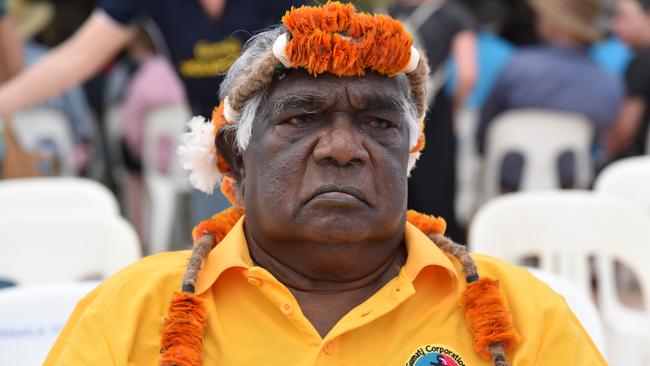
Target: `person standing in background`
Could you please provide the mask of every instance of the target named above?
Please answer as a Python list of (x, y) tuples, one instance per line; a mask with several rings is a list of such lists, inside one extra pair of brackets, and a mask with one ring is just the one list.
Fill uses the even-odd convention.
[[(34, 153), (25, 151), (17, 140), (9, 123), (8, 116), (0, 112), (0, 179), (12, 177), (30, 177), (39, 175), (38, 166), (41, 157)], [(24, 56), (23, 57), (20, 33), (16, 23), (9, 13), (9, 7), (6, 0), (0, 0), (0, 84), (15, 75), (22, 69)], [(9, 285), (6, 283), (0, 283), (0, 288)]]
[(614, 159), (627, 156), (640, 155), (648, 151), (647, 141), (650, 119), (650, 0), (619, 0), (617, 10), (612, 26), (618, 37), (634, 50), (634, 55), (625, 72), (625, 80), (627, 95), (617, 122), (611, 132), (607, 137), (607, 143), (610, 154), (609, 158)]
[(171, 0), (160, 2), (149, 0), (102, 0), (95, 11), (78, 32), (41, 62), (0, 88), (0, 114), (10, 114), (84, 81), (94, 74), (116, 54), (127, 46), (137, 32), (136, 25), (146, 19), (151, 19), (158, 27), (167, 45), (172, 63), (185, 85), (193, 112), (206, 116), (211, 115), (221, 76), (237, 56), (244, 42), (255, 32), (266, 27), (271, 19), (279, 17), (292, 6), (300, 5), (305, 1), (295, 0), (273, 2), (258, 0), (235, 1), (219, 0)]
[[(23, 56), (18, 35), (15, 26), (13, 19), (8, 14), (8, 7), (7, 0), (0, 0), (0, 84), (12, 76), (16, 74), (21, 70), (23, 62), (22, 60)], [(0, 117), (4, 114), (0, 113)]]
[[(593, 62), (587, 52), (589, 45), (602, 37), (596, 23), (603, 10), (600, 0), (532, 0), (531, 4), (537, 15), (537, 27), (539, 35), (546, 42), (542, 45), (521, 50), (511, 59), (495, 85), (482, 110), (477, 135), (479, 153), (483, 154), (488, 127), (496, 116), (510, 109), (534, 108), (581, 113), (593, 123), (596, 131), (596, 147), (601, 147), (604, 136), (614, 123), (622, 102), (623, 92), (620, 80)], [(502, 188), (509, 191), (518, 189), (524, 164), (523, 155), (511, 152), (505, 156), (502, 168)], [(559, 162), (561, 183), (563, 187), (571, 187), (573, 182), (574, 160), (571, 152), (560, 156)]]
[[(184, 84), (193, 114), (210, 117), (216, 102), (216, 97), (222, 76), (239, 54), (243, 44), (253, 33), (268, 26), (293, 6), (301, 5), (307, 1), (299, 0), (269, 1), (265, 0), (230, 1), (226, 0), (101, 0), (97, 8), (81, 28), (70, 39), (50, 53), (43, 60), (0, 87), (0, 115), (8, 115), (46, 99), (86, 80), (96, 73), (133, 39), (137, 31), (136, 25), (146, 19), (150, 19), (158, 28), (168, 47), (170, 60)], [(210, 197), (197, 193), (193, 198), (193, 213), (194, 221), (212, 214), (222, 202), (213, 202)]]
[[(146, 243), (145, 228), (146, 211), (149, 201), (142, 175), (142, 153), (145, 125), (148, 113), (157, 107), (162, 105), (186, 103), (186, 95), (182, 83), (167, 60), (157, 53), (152, 40), (144, 29), (139, 29), (135, 38), (128, 48), (128, 54), (131, 60), (138, 66), (127, 86), (126, 95), (122, 109), (122, 148), (127, 172), (125, 182), (126, 208), (127, 216), (136, 229), (143, 243)], [(160, 169), (164, 169), (170, 165), (169, 160), (174, 158), (173, 146), (170, 140), (165, 146), (156, 146), (157, 155)]]
[[(22, 64), (22, 54), (20, 51), (20, 43), (18, 39), (13, 21), (8, 15), (8, 8), (6, 0), (0, 0), (0, 83), (1, 83), (20, 71)], [(2, 125), (0, 121), (0, 129)]]
[[(448, 234), (457, 241), (463, 238), (457, 223), (455, 210), (456, 180), (456, 159), (454, 141), (453, 112), (455, 107), (460, 107), (473, 88), (477, 77), (477, 58), (476, 53), (478, 24), (468, 9), (458, 0), (401, 0), (389, 8), (390, 14), (404, 21), (405, 25), (419, 40), (419, 46), (424, 48), (429, 60), (429, 66), (432, 71), (434, 88), (425, 123), (426, 131), (427, 148), (418, 162), (418, 169), (414, 171), (409, 183), (408, 207), (418, 211), (440, 215), (446, 218), (448, 225)], [(457, 83), (452, 99), (445, 94), (443, 86), (445, 82), (444, 62), (450, 56), (454, 59), (457, 69)]]
[[(90, 171), (91, 163), (97, 163), (101, 158), (101, 144), (99, 144), (99, 133), (95, 118), (88, 104), (87, 97), (80, 86), (70, 88), (61, 94), (52, 97), (30, 108), (57, 111), (61, 112), (67, 121), (74, 141), (74, 159), (75, 171), (82, 175), (98, 177), (101, 173)], [(32, 2), (24, 0), (8, 0), (10, 13), (16, 22), (19, 34), (23, 42), (21, 53), (24, 59), (24, 69), (36, 63), (49, 52), (49, 47), (39, 41), (52, 32), (60, 32), (70, 26), (67, 22), (71, 16), (65, 16), (61, 13), (71, 9), (56, 7), (49, 1)], [(36, 148), (46, 154), (57, 155), (57, 147), (52, 145), (51, 141), (45, 140), (38, 144)]]

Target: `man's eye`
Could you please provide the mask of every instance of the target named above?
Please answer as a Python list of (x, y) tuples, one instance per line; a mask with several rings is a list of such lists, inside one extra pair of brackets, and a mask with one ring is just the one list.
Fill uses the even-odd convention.
[(303, 126), (309, 123), (311, 119), (309, 115), (302, 115), (298, 116), (295, 116), (288, 119), (283, 122), (287, 124), (295, 126)]
[(381, 129), (386, 129), (390, 128), (394, 126), (394, 124), (388, 121), (381, 119), (374, 118), (367, 121), (368, 125), (374, 128)]

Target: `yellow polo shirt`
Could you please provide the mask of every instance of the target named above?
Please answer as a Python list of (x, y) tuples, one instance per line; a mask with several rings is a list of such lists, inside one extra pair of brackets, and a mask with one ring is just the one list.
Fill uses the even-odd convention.
[[(415, 366), (428, 365), (489, 366), (491, 362), (479, 358), (473, 349), (471, 336), (459, 306), (459, 297), (466, 284), (459, 263), (442, 252), (418, 229), (408, 223), (404, 234), (409, 258), (400, 273), (373, 296), (343, 317), (323, 339), (305, 317), (291, 292), (264, 269), (252, 265), (245, 239), (242, 219), (227, 236), (209, 255), (197, 283), (197, 293), (207, 300), (209, 322), (204, 338), (204, 365), (400, 365)], [(178, 290), (190, 251), (181, 251), (148, 257), (118, 273), (81, 300), (48, 356), (45, 365), (154, 365), (158, 364), (160, 331), (173, 293)], [(507, 357), (513, 366), (565, 364), (575, 366), (607, 365), (562, 298), (524, 270), (489, 257), (475, 255), (480, 275), (500, 279), (502, 290), (513, 313), (515, 326), (523, 340)]]

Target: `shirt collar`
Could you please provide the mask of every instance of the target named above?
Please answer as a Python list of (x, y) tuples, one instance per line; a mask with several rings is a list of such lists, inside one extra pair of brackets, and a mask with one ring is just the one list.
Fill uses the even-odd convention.
[(405, 243), (408, 253), (407, 260), (402, 270), (404, 275), (413, 283), (418, 275), (424, 268), (433, 266), (441, 268), (445, 270), (449, 273), (451, 278), (457, 279), (458, 275), (455, 266), (443, 251), (428, 238), (425, 234), (412, 224), (407, 222), (405, 229)]
[(246, 269), (252, 267), (253, 265), (245, 238), (243, 225), (245, 216), (243, 215), (223, 239), (208, 255), (199, 273), (197, 280), (195, 293), (199, 295), (208, 290), (225, 270), (232, 268), (239, 268)]
[[(209, 289), (224, 271), (231, 268), (238, 268), (247, 269), (253, 266), (244, 233), (244, 216), (238, 221), (224, 238), (208, 255), (197, 279), (196, 288), (196, 294), (200, 295)], [(441, 267), (447, 271), (453, 278), (457, 278), (456, 269), (451, 261), (427, 236), (407, 221), (405, 229), (405, 242), (408, 254), (407, 260), (401, 271), (411, 283), (424, 268), (431, 266)]]

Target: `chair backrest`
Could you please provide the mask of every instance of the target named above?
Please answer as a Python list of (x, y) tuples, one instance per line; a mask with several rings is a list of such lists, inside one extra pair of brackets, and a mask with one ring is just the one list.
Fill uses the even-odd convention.
[(65, 177), (53, 177), (51, 178), (39, 178), (17, 179), (0, 181), (0, 214), (8, 214), (42, 212), (59, 213), (64, 211), (94, 214), (105, 214), (115, 216), (119, 215), (118, 203), (112, 193), (104, 186), (92, 180), (79, 178)]
[(524, 158), (523, 176), (520, 186), (522, 191), (560, 188), (560, 181), (558, 171), (558, 159), (563, 152), (572, 152), (576, 160), (576, 185), (580, 188), (587, 188), (592, 177), (591, 148), (594, 132), (593, 124), (585, 117), (579, 114), (564, 112), (532, 109), (509, 110), (501, 114), (491, 123), (487, 133), (485, 162), (483, 172), (483, 196), (485, 201), (498, 195), (502, 160), (507, 153), (516, 152), (522, 154)]
[(596, 192), (621, 198), (642, 205), (650, 214), (650, 156), (642, 156), (628, 158), (615, 162), (605, 168), (596, 179), (594, 188)]
[(121, 140), (123, 133), (123, 124), (121, 106), (122, 105), (110, 104), (106, 106), (104, 117), (103, 131), (106, 141), (106, 152), (109, 163), (111, 167), (110, 173), (115, 181), (119, 182), (123, 179), (124, 171), (124, 158), (121, 145)]
[(0, 278), (17, 284), (31, 284), (105, 278), (140, 258), (141, 251), (137, 236), (132, 227), (121, 217), (105, 215), (95, 215), (83, 213), (57, 212), (35, 212), (31, 213), (0, 214)]
[(14, 287), (0, 290), (0, 365), (28, 366), (41, 365), (73, 310), (77, 302), (97, 285), (97, 282), (74, 282), (43, 285), (23, 286)]
[(605, 332), (603, 322), (596, 306), (588, 292), (569, 281), (555, 274), (536, 268), (527, 268), (533, 275), (545, 283), (556, 292), (563, 296), (570, 308), (606, 359), (606, 352), (607, 354)]
[(36, 149), (45, 139), (54, 143), (61, 169), (61, 175), (74, 175), (76, 171), (74, 160), (74, 140), (69, 122), (63, 113), (57, 110), (42, 108), (26, 109), (12, 116), (12, 126), (18, 138), (23, 145), (30, 150)]
[(179, 144), (179, 138), (185, 131), (186, 122), (191, 118), (191, 113), (187, 105), (181, 103), (160, 106), (149, 112), (145, 126), (143, 153), (143, 162), (144, 178), (150, 200), (150, 209), (148, 235), (149, 249), (153, 253), (169, 250), (171, 245), (172, 231), (175, 214), (178, 210), (178, 197), (180, 193), (186, 193), (190, 191), (189, 181), (176, 154), (176, 150)]
[[(646, 141), (646, 154), (649, 155), (650, 155), (650, 129), (649, 127)], [(646, 123), (650, 123), (650, 120), (649, 122)]]
[[(540, 269), (557, 274), (569, 280), (589, 293), (592, 289), (589, 259), (594, 258), (598, 282), (598, 303), (607, 328), (609, 352), (613, 365), (639, 364), (650, 344), (650, 234), (650, 216), (640, 207), (616, 198), (599, 195), (584, 191), (555, 191), (551, 192), (530, 192), (505, 195), (489, 202), (478, 211), (470, 227), (468, 243), (473, 251), (493, 255), (514, 263), (532, 255), (540, 259)], [(638, 277), (641, 288), (641, 295), (646, 307), (644, 311), (631, 309), (623, 304), (617, 293), (615, 261), (629, 268)]]

